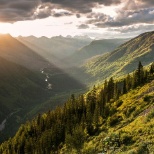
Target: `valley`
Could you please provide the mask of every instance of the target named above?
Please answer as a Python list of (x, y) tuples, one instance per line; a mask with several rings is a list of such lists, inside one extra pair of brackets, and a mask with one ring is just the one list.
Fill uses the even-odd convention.
[(0, 0), (0, 154), (154, 154), (154, 0), (57, 0)]
[[(154, 59), (153, 55), (154, 49), (154, 32), (148, 32), (131, 39), (113, 39), (93, 40), (86, 37), (76, 38), (60, 37), (50, 38), (22, 37), (14, 38), (9, 35), (1, 35), (0, 38), (0, 126), (0, 152), (5, 153), (4, 149), (8, 146), (14, 150), (13, 147), (17, 145), (19, 151), (14, 151), (14, 153), (25, 153), (32, 149), (31, 146), (34, 146), (33, 152), (42, 154), (42, 149), (46, 149), (43, 153), (57, 152), (64, 153), (79, 153), (79, 151), (87, 154), (101, 152), (105, 145), (102, 145), (102, 138), (111, 137), (113, 129), (116, 135), (120, 132), (128, 137), (128, 132), (123, 133), (127, 127), (130, 129), (131, 125), (143, 116), (144, 111), (149, 115), (153, 113), (153, 91), (150, 87), (153, 83), (153, 74), (154, 70), (153, 63)], [(133, 150), (139, 141), (139, 139), (133, 138), (130, 146)], [(50, 140), (53, 147), (53, 151), (50, 146), (46, 147), (46, 140)], [(126, 147), (125, 151), (129, 151), (127, 143), (123, 143), (121, 148)], [(81, 139), (72, 140), (79, 136), (84, 139), (80, 144), (77, 142)], [(129, 119), (128, 112), (134, 113)], [(146, 123), (148, 130), (151, 123)], [(38, 142), (34, 142), (34, 138), (38, 138)], [(151, 130), (148, 136), (152, 138)], [(61, 47), (56, 48), (60, 42)], [(11, 137), (9, 141), (3, 142)], [(141, 73), (138, 77), (138, 71)], [(28, 139), (31, 145), (27, 143)], [(20, 145), (24, 142), (24, 146)], [(17, 141), (15, 144), (13, 140)], [(134, 146), (133, 141), (136, 143)], [(62, 44), (65, 44), (63, 48)]]
[[(105, 82), (103, 86), (98, 87), (94, 87), (89, 91), (83, 95), (79, 95), (79, 98), (72, 95), (62, 107), (57, 107), (54, 111), (49, 111), (41, 115), (39, 114), (33, 121), (29, 121), (24, 125), (21, 126), (15, 136), (2, 144), (0, 148), (1, 153), (5, 153), (5, 149), (14, 152), (25, 153), (30, 152), (32, 153), (37, 152), (37, 154), (54, 152), (63, 153), (84, 153), (88, 154), (105, 152), (110, 153), (120, 154), (133, 152), (138, 154), (142, 152), (148, 152), (152, 153), (154, 149), (154, 142), (153, 133), (154, 129), (153, 124), (154, 113), (153, 115), (154, 101), (153, 92), (154, 82), (154, 62), (146, 69), (139, 63), (138, 67), (133, 73), (133, 75), (128, 75), (121, 81), (110, 78), (110, 80)], [(146, 71), (148, 72), (147, 76), (143, 75)]]

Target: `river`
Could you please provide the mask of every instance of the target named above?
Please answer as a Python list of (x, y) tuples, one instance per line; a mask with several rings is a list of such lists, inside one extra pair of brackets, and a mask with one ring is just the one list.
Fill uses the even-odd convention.
[(0, 125), (0, 131), (4, 130), (5, 128), (6, 123), (8, 119), (9, 118), (14, 114), (20, 111), (22, 109), (19, 109), (9, 114), (6, 119), (4, 119)]

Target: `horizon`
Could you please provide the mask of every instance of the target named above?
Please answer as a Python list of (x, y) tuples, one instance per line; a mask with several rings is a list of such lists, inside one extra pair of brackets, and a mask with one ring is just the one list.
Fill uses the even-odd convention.
[(143, 0), (126, 0), (128, 1), (121, 0), (117, 0), (113, 2), (112, 0), (102, 0), (101, 2), (98, 0), (85, 2), (84, 0), (77, 0), (73, 2), (70, 0), (65, 1), (63, 0), (56, 1), (44, 0), (30, 0), (32, 1), (23, 0), (22, 2), (18, 0), (12, 1), (7, 0), (4, 2), (0, 2), (0, 33), (4, 34), (9, 33), (12, 37), (25, 36), (31, 36), (40, 37), (44, 36), (50, 38), (56, 36), (61, 36), (65, 37), (70, 36), (84, 36), (86, 35), (92, 38), (98, 39), (111, 38), (127, 38), (134, 37), (140, 34), (145, 32), (154, 30), (154, 1), (150, 0), (143, 2)]
[[(49, 39), (57, 37), (70, 38), (77, 38), (77, 39), (81, 37), (86, 37), (92, 40), (103, 40), (108, 39), (108, 40), (112, 39), (110, 40), (115, 39), (129, 39), (134, 38), (132, 37), (118, 37), (104, 38), (103, 37), (97, 38), (98, 37), (94, 38), (96, 37), (91, 37), (87, 35), (81, 35), (83, 34), (79, 35), (73, 35), (75, 36), (67, 35), (65, 36), (61, 35), (57, 35), (49, 37), (50, 36), (42, 36), (44, 35), (40, 36), (30, 35), (24, 36), (20, 35), (16, 36), (14, 36), (9, 33), (0, 33), (0, 36), (3, 36), (8, 35), (14, 38), (20, 38), (21, 37), (26, 38), (30, 37), (39, 38), (37, 39), (41, 38), (45, 38)], [(138, 34), (135, 36), (134, 37), (136, 37), (141, 34), (143, 34), (141, 33), (139, 34)], [(144, 33), (151, 32), (153, 31), (148, 31), (144, 32)]]

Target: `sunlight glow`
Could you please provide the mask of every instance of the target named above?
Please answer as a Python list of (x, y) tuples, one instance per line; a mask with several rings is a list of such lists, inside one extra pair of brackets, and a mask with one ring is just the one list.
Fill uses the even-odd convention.
[(12, 24), (8, 23), (0, 23), (0, 32), (1, 34), (5, 34), (9, 33), (10, 29), (11, 31)]
[(119, 5), (114, 6), (116, 5), (112, 6), (107, 6), (101, 5), (97, 8), (93, 8), (93, 10), (92, 8), (93, 12), (98, 13), (103, 13), (112, 17), (115, 17), (117, 15), (117, 11), (118, 9), (123, 7), (124, 4), (123, 3)]
[(43, 19), (32, 20), (26, 21), (19, 21), (12, 24), (8, 23), (7, 24), (3, 23), (0, 23), (0, 33), (8, 33), (15, 37), (20, 35), (25, 36), (33, 35), (38, 37), (45, 36), (50, 37), (60, 35), (66, 36), (68, 35), (72, 35), (72, 36), (81, 34), (83, 30), (77, 28), (77, 24), (78, 25), (85, 21), (86, 18), (84, 17), (79, 18), (79, 19), (74, 16), (64, 17), (58, 18), (50, 17)]

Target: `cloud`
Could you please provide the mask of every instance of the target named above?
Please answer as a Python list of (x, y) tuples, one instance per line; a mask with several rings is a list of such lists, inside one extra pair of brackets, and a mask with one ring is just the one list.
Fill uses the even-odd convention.
[[(114, 27), (127, 25), (138, 23), (142, 23), (146, 22), (148, 23), (152, 23), (153, 21), (152, 15), (154, 14), (154, 9), (152, 9), (152, 6), (154, 6), (154, 0), (129, 0), (126, 2), (123, 0), (69, 0), (0, 0), (0, 21), (3, 22), (13, 22), (25, 20), (31, 20), (49, 17), (50, 16), (57, 17), (76, 15), (77, 19), (84, 15), (88, 18), (88, 21), (84, 24), (93, 24), (99, 27)], [(92, 9), (101, 5), (107, 6), (114, 5), (122, 3), (123, 2), (125, 2), (125, 6), (120, 10), (117, 10), (118, 17), (114, 18), (109, 16), (102, 13), (94, 13)], [(56, 10), (60, 10), (63, 9), (63, 11), (58, 11)]]
[(107, 15), (103, 13), (91, 13), (87, 15), (87, 19), (88, 17), (89, 19), (90, 20), (86, 21), (86, 24), (92, 24), (97, 26), (98, 27), (102, 27), (100, 26), (98, 25), (101, 24), (99, 25), (103, 24), (101, 25), (105, 27), (107, 26), (105, 24), (109, 22), (113, 21), (113, 18), (108, 15)]
[(116, 27), (120, 27), (132, 25), (137, 24), (143, 24), (145, 23), (150, 24), (154, 24), (154, 8), (144, 8), (140, 7), (139, 2), (138, 2), (134, 0), (128, 0), (125, 4), (125, 6), (117, 10), (117, 16), (115, 17), (111, 17), (108, 15), (101, 13), (89, 13), (86, 17), (90, 19), (85, 23), (90, 24), (92, 24), (96, 26), (96, 27), (103, 28)]
[(78, 26), (78, 29), (85, 29), (89, 28), (89, 26), (85, 24), (82, 24)]
[(56, 12), (58, 13), (55, 12), (52, 16), (56, 17), (69, 16), (73, 15), (73, 14), (69, 12), (64, 11), (62, 12)]
[(76, 17), (79, 18), (82, 16), (80, 14), (76, 14)]
[(136, 0), (137, 4), (138, 3), (143, 7), (153, 7), (154, 5), (154, 1), (152, 0)]
[[(71, 15), (75, 13), (78, 19), (80, 17), (80, 13), (85, 13), (92, 12), (92, 8), (97, 6), (99, 4), (109, 5), (116, 4), (120, 3), (120, 0), (78, 0), (72, 1), (74, 0), (0, 0), (0, 21), (3, 22), (14, 22), (24, 20), (32, 20), (38, 18), (45, 18), (49, 16), (50, 16), (58, 17)], [(56, 12), (54, 13), (53, 9), (63, 9), (68, 11), (58, 13)]]
[(146, 31), (150, 31), (154, 30), (154, 26), (153, 25), (149, 25), (145, 24), (146, 25), (136, 25), (126, 26), (118, 28), (110, 28), (107, 30), (112, 31), (117, 31), (121, 33), (134, 33), (135, 32), (139, 34), (140, 33), (142, 33)]
[(74, 23), (72, 22), (63, 23), (66, 25), (70, 25)]
[(21, 20), (27, 20), (31, 19), (32, 16), (36, 8), (40, 3), (40, 1), (38, 0), (13, 0), (15, 1), (9, 0), (1, 0), (0, 3), (0, 21), (3, 22), (13, 22)]
[(125, 10), (137, 10), (138, 8), (136, 2), (133, 0), (128, 0), (125, 5), (122, 9)]
[(85, 13), (92, 12), (92, 8), (97, 6), (98, 4), (102, 4), (108, 6), (115, 4), (117, 4), (121, 3), (121, 0), (100, 0), (102, 1), (98, 0), (42, 0), (43, 3), (47, 3), (46, 2), (50, 3), (56, 7), (57, 8), (62, 8), (73, 12), (80, 13)]
[(103, 22), (98, 22), (97, 18), (96, 20), (95, 18), (95, 24), (96, 26), (101, 28), (112, 27), (119, 27), (131, 25), (136, 24), (141, 24), (145, 23), (154, 24), (154, 18), (152, 12), (151, 14), (151, 10), (153, 12), (151, 9), (147, 9), (145, 10), (140, 10), (139, 12), (133, 11), (135, 12), (129, 11), (125, 12), (124, 11), (123, 16), (118, 17), (114, 19), (113, 18), (109, 20), (101, 21)]

